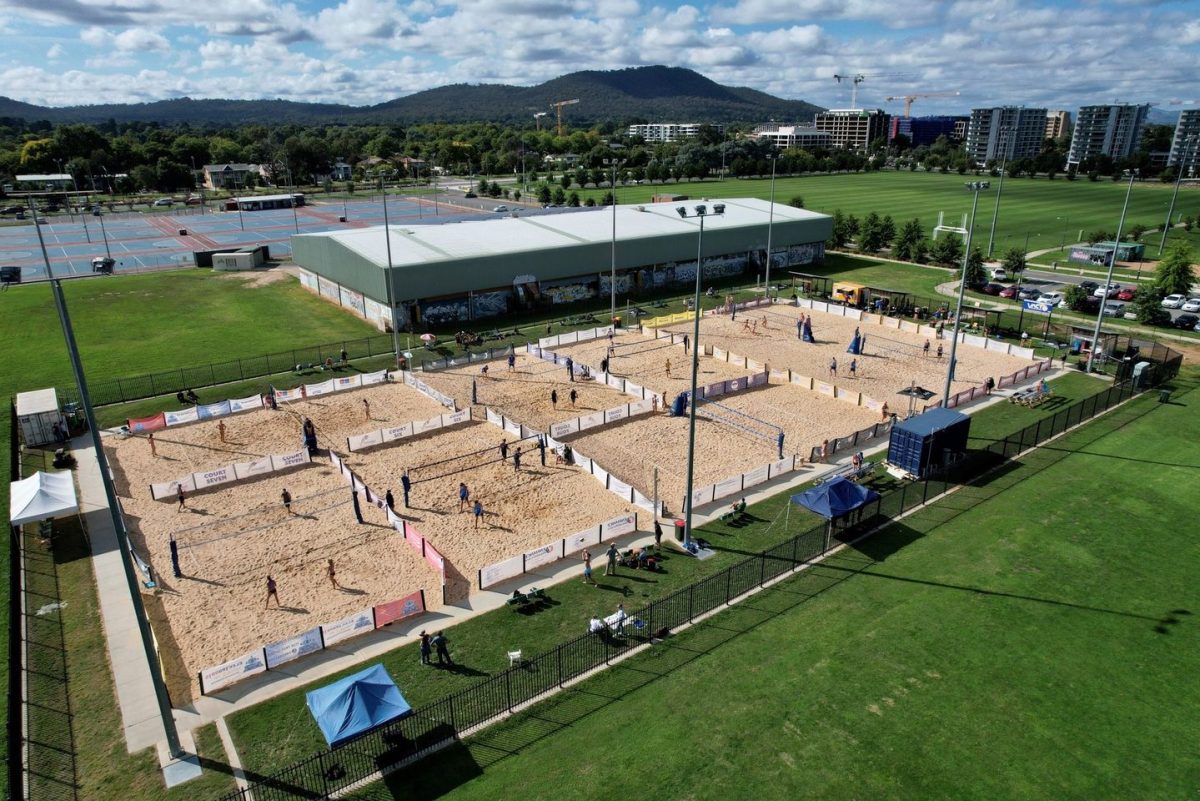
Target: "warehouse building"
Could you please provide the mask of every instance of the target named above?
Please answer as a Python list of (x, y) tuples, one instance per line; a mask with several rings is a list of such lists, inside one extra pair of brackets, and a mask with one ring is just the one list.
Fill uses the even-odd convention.
[[(293, 257), (305, 288), (386, 330), (390, 321), (388, 281), (399, 325), (418, 329), (609, 296), (614, 236), (614, 215), (611, 207), (548, 215), (533, 214), (435, 225), (391, 225), (388, 237), (382, 226), (292, 236)], [(678, 207), (694, 215), (696, 206), (705, 205), (702, 281), (741, 276), (751, 281), (763, 270), (770, 227), (773, 270), (821, 262), (832, 225), (829, 216), (776, 203), (755, 199), (711, 200), (617, 206), (615, 217), (616, 284), (618, 296), (636, 298), (652, 291), (694, 285), (700, 218), (681, 218)]]

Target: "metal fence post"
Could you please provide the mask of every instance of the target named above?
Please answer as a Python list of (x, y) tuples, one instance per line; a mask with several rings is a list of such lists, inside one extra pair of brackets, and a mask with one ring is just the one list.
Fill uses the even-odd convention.
[(505, 679), (506, 695), (507, 709), (511, 714), (513, 706), (512, 700), (511, 679), (512, 669), (510, 668), (504, 672)]
[(725, 571), (726, 576), (725, 589), (726, 604), (729, 604), (731, 597), (730, 593), (731, 587), (731, 579), (732, 571), (727, 567)]
[(557, 682), (560, 689), (562, 688), (563, 684), (562, 661), (562, 655), (563, 645), (560, 644), (556, 649), (556, 656)]
[(693, 608), (694, 584), (688, 586), (688, 621), (692, 623), (693, 617)]
[(761, 552), (759, 553), (760, 568), (760, 578), (759, 585), (760, 589), (765, 583), (766, 565), (766, 554)]

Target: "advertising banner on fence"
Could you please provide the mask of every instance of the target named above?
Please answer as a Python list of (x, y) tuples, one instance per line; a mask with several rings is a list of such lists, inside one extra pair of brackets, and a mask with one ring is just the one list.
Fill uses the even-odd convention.
[(387, 370), (382, 370), (372, 373), (364, 374), (360, 376), (360, 382), (362, 386), (368, 386), (376, 384), (383, 383), (387, 380)]
[(629, 414), (629, 408), (627, 404), (624, 406), (616, 407), (609, 409), (604, 412), (604, 420), (605, 424), (613, 423), (626, 418)]
[(442, 418), (439, 416), (423, 421), (414, 421), (412, 424), (413, 434), (418, 435), (442, 428)]
[(198, 489), (202, 489), (234, 481), (236, 476), (232, 466), (224, 466), (213, 470), (193, 473), (193, 482)]
[(713, 500), (714, 486), (710, 486), (698, 488), (693, 490), (691, 498), (693, 505), (701, 505), (709, 502)]
[(271, 456), (273, 469), (279, 471), (311, 462), (311, 457), (307, 450), (302, 450), (288, 454), (275, 455)]
[(630, 513), (612, 519), (603, 523), (601, 527), (603, 537), (607, 539), (631, 533), (636, 530), (636, 513)]
[(422, 591), (417, 591), (407, 596), (393, 601), (378, 605), (374, 607), (374, 622), (377, 629), (399, 620), (421, 614), (425, 611)]
[(835, 393), (834, 385), (825, 382), (817, 381), (816, 380), (814, 388), (819, 392), (833, 397)]
[(718, 499), (727, 497), (741, 491), (742, 487), (742, 475), (729, 478), (717, 483), (714, 492), (714, 499)]
[(196, 411), (198, 419), (203, 420), (217, 417), (226, 416), (232, 413), (231, 405), (230, 401), (227, 400), (216, 403), (196, 406)]
[(561, 540), (556, 542), (528, 551), (523, 554), (523, 565), (525, 572), (550, 563), (556, 561), (559, 557), (559, 553), (561, 546)]
[(167, 425), (164, 412), (149, 417), (141, 418), (132, 418), (127, 420), (127, 425), (132, 433), (148, 433), (164, 429)]
[(317, 627), (292, 637), (265, 646), (264, 651), (268, 668), (273, 668), (322, 649), (321, 630)]
[(384, 431), (375, 431), (359, 435), (347, 437), (347, 448), (351, 451), (358, 451), (384, 442)]
[(207, 694), (245, 678), (266, 671), (266, 666), (261, 649), (257, 649), (220, 665), (200, 671), (201, 694)]
[(428, 540), (423, 540), (423, 554), (428, 564), (440, 575), (444, 577), (445, 569), (445, 559), (440, 553)]
[(558, 438), (563, 437), (576, 432), (579, 430), (579, 418), (552, 424), (550, 428), (550, 433), (552, 437)]
[(507, 579), (520, 575), (523, 571), (523, 557), (519, 555), (482, 568), (479, 572), (481, 588), (486, 588)]
[(165, 421), (167, 426), (175, 426), (195, 422), (199, 420), (199, 416), (196, 408), (182, 410), (165, 412)]
[(471, 420), (471, 410), (469, 408), (448, 414), (441, 415), (441, 425), (445, 427), (466, 422)]
[(773, 478), (791, 471), (793, 468), (793, 456), (782, 460), (775, 461), (768, 465), (768, 477)]
[(404, 521), (404, 535), (406, 540), (417, 552), (423, 556), (424, 550), (424, 542), (423, 538), (420, 534), (408, 521)]
[(271, 456), (266, 456), (259, 459), (247, 462), (238, 463), (233, 466), (235, 475), (239, 480), (271, 472), (273, 468)]
[(485, 408), (486, 421), (499, 427), (503, 427), (503, 419), (501, 415), (490, 408)]
[(749, 376), (747, 386), (752, 387), (756, 387), (766, 385), (769, 380), (769, 372), (765, 371)]
[(275, 393), (277, 401), (284, 402), (296, 401), (304, 398), (304, 387), (298, 387), (293, 389), (275, 389)]
[(308, 384), (304, 386), (305, 393), (306, 397), (314, 397), (335, 392), (334, 380), (327, 380), (327, 381), (314, 384)]
[(180, 480), (151, 484), (151, 495), (154, 500), (173, 499), (177, 494), (178, 489), (182, 488), (186, 492), (190, 492), (195, 490), (195, 484), (192, 476), (188, 475)]
[(632, 501), (632, 486), (617, 479), (614, 475), (610, 474), (608, 478), (608, 489), (613, 493), (626, 500)]
[(577, 533), (564, 538), (563, 543), (564, 554), (572, 554), (591, 546), (596, 546), (601, 542), (600, 526), (595, 526), (591, 528)]
[(769, 465), (764, 465), (742, 474), (742, 484), (743, 488), (754, 486), (762, 483), (769, 479)]
[(645, 391), (643, 387), (626, 380), (624, 384), (624, 391), (628, 394), (632, 395), (638, 398), (645, 398)]
[(374, 629), (374, 619), (373, 610), (369, 608), (337, 621), (322, 625), (320, 628), (325, 647), (327, 648), (339, 642)]
[(411, 422), (400, 426), (381, 430), (380, 432), (383, 442), (388, 442), (413, 436), (413, 425)]
[(356, 375), (347, 377), (340, 377), (333, 379), (336, 391), (338, 391), (361, 387), (361, 376)]
[(263, 407), (263, 399), (261, 395), (255, 395), (240, 399), (235, 399), (228, 401), (231, 413), (236, 413), (255, 409), (259, 409)]
[(596, 412), (578, 417), (578, 430), (582, 431), (602, 425), (606, 416), (604, 412)]

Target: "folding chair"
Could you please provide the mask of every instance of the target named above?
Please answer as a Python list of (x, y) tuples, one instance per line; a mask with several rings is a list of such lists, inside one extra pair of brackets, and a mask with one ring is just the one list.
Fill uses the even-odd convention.
[(519, 666), (523, 664), (523, 658), (521, 650), (507, 652), (510, 667), (513, 666)]

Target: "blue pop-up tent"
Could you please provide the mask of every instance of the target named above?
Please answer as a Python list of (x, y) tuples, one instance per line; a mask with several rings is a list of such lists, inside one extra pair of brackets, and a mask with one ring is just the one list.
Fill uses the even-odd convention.
[(333, 747), (388, 722), (411, 714), (412, 709), (382, 665), (378, 664), (326, 686), (310, 692), (306, 696), (308, 707), (329, 745)]
[(862, 507), (880, 497), (878, 493), (866, 487), (840, 476), (822, 484), (791, 497), (791, 501), (812, 511), (828, 519), (839, 517)]

